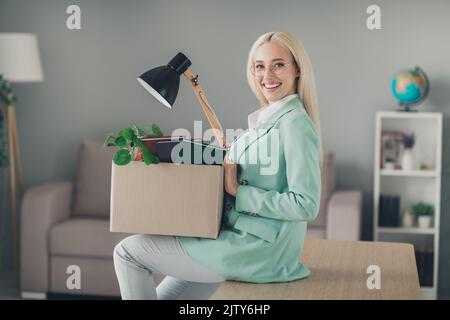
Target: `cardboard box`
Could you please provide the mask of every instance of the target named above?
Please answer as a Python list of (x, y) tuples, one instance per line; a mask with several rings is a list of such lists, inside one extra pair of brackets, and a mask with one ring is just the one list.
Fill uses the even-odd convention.
[(115, 232), (168, 235), (192, 236), (216, 239), (219, 233), (222, 215), (223, 199), (223, 167), (219, 165), (199, 165), (164, 163), (147, 165), (139, 161), (133, 161), (125, 166), (118, 166), (112, 163), (110, 222), (110, 231)]

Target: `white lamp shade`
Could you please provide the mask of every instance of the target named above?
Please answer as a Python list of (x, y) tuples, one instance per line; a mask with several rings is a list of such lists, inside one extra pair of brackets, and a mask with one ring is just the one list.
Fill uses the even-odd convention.
[(0, 72), (9, 82), (39, 82), (43, 81), (43, 76), (37, 40), (36, 36), (32, 34), (20, 33), (0, 33)]

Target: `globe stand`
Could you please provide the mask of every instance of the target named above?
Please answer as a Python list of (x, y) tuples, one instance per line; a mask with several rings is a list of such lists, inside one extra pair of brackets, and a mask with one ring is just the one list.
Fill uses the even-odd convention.
[(405, 104), (401, 104), (400, 102), (399, 107), (404, 109), (398, 109), (395, 111), (402, 112), (418, 112), (418, 109), (411, 109), (412, 105)]

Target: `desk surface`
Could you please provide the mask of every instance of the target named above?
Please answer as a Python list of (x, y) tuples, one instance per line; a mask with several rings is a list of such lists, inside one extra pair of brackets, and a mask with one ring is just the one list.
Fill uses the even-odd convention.
[[(301, 257), (301, 261), (310, 268), (311, 274), (308, 278), (284, 283), (257, 284), (232, 281), (227, 281), (223, 283), (211, 298), (219, 300), (228, 299), (232, 300), (249, 299), (271, 299), (275, 300), (284, 299), (420, 299), (420, 288), (413, 247), (411, 244), (380, 242), (345, 241), (306, 239)], [(375, 289), (369, 290), (367, 286), (367, 280), (372, 275), (367, 273), (367, 268), (371, 265), (376, 265), (380, 267), (381, 275), (381, 289)]]

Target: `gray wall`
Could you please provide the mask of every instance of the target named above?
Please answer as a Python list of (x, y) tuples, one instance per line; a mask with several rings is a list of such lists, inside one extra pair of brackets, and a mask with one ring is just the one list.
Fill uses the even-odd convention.
[[(364, 189), (364, 239), (371, 239), (371, 231), (374, 148), (374, 115), (376, 111), (392, 109), (396, 102), (390, 92), (390, 78), (396, 70), (418, 64), (429, 74), (432, 89), (424, 110), (444, 112), (444, 136), (449, 134), (448, 117), (450, 113), (450, 44), (447, 40), (450, 29), (450, 4), (449, 0), (433, 1), (300, 1), (152, 1), (84, 0), (80, 1), (42, 0), (0, 0), (0, 31), (33, 32), (38, 36), (46, 82), (35, 84), (15, 84), (14, 89), (18, 97), (17, 112), (26, 186), (30, 187), (48, 181), (74, 178), (78, 144), (83, 137), (102, 141), (106, 133), (133, 124), (142, 126), (151, 122), (157, 122), (167, 134), (177, 127), (193, 130), (193, 121), (201, 119), (207, 123), (187, 81), (182, 81), (178, 100), (172, 112), (157, 103), (137, 84), (135, 77), (148, 68), (165, 63), (180, 50), (193, 61), (192, 69), (198, 74), (209, 101), (225, 128), (245, 128), (247, 115), (259, 106), (247, 84), (245, 76), (246, 58), (251, 45), (261, 33), (276, 30), (287, 30), (299, 38), (305, 45), (315, 68), (321, 115), (324, 147), (336, 155), (339, 188)], [(448, 197), (450, 161), (449, 142), (445, 139), (443, 148), (442, 225), (440, 275), (440, 296), (450, 296), (450, 275), (444, 271), (450, 268)], [(66, 6), (79, 3), (82, 11), (82, 28), (79, 32), (66, 30)], [(366, 28), (366, 8), (371, 4), (379, 4), (382, 10), (382, 30), (370, 31)]]

